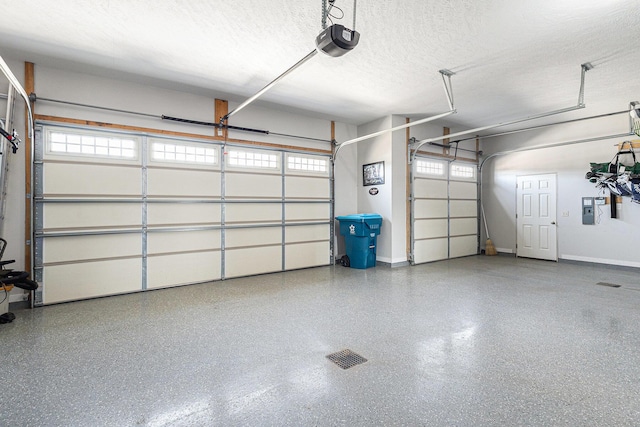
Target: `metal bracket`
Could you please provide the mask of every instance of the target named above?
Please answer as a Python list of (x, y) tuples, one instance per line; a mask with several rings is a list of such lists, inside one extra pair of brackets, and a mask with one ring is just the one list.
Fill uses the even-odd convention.
[(455, 75), (455, 73), (447, 69), (443, 69), (439, 70), (440, 75), (441, 74), (445, 91), (446, 97), (447, 95), (447, 100), (449, 104), (450, 110), (454, 110), (454, 103), (453, 92), (452, 87), (451, 76)]
[(581, 64), (581, 83), (579, 92), (578, 105), (580, 106), (584, 106), (584, 98), (585, 78), (586, 72), (594, 68), (594, 67), (590, 62), (586, 62), (586, 63)]

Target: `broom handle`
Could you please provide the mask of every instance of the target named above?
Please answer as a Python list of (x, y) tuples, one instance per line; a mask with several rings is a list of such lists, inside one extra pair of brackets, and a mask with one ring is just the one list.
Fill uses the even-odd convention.
[(483, 205), (481, 202), (481, 207), (482, 217), (484, 222), (487, 239), (491, 238), (489, 236), (488, 228), (486, 220), (486, 218)]

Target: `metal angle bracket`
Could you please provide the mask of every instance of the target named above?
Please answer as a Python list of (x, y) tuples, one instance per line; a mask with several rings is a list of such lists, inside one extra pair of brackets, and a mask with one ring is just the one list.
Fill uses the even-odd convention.
[(441, 74), (445, 91), (449, 105), (450, 109), (454, 111), (454, 102), (452, 86), (451, 77), (456, 74), (450, 70), (446, 69), (442, 69), (438, 71)]
[(584, 107), (584, 98), (585, 78), (586, 72), (594, 68), (593, 64), (589, 62), (588, 62), (581, 64), (581, 83), (579, 93), (578, 105), (582, 107)]

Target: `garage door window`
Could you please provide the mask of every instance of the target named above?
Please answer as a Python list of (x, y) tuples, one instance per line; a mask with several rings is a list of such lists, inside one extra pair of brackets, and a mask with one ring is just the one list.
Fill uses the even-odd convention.
[(153, 160), (169, 162), (203, 164), (214, 165), (218, 164), (218, 155), (217, 148), (211, 148), (185, 144), (180, 144), (157, 142), (153, 142), (151, 154)]
[(273, 154), (254, 151), (238, 150), (229, 150), (227, 157), (227, 164), (232, 167), (246, 168), (269, 169), (276, 170), (279, 168), (278, 159), (279, 156)]
[(422, 175), (439, 176), (444, 176), (444, 164), (441, 162), (432, 161), (418, 160), (416, 165), (416, 169), (417, 173)]
[(135, 159), (137, 156), (137, 151), (138, 145), (136, 140), (132, 138), (124, 138), (112, 136), (103, 136), (87, 134), (73, 133), (66, 133), (56, 131), (49, 133), (48, 144), (49, 152), (53, 153), (97, 157), (101, 157), (125, 159)]
[(470, 166), (452, 165), (451, 168), (451, 176), (453, 177), (467, 179), (473, 179), (475, 176), (475, 168)]
[(289, 155), (287, 158), (287, 169), (291, 171), (298, 171), (317, 172), (322, 173), (327, 172), (327, 159), (314, 158), (301, 156), (295, 156)]

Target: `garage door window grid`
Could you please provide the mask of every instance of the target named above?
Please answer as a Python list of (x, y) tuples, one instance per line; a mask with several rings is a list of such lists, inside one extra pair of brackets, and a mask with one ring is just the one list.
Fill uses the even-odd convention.
[(278, 170), (279, 168), (278, 156), (279, 155), (255, 151), (232, 149), (227, 150), (226, 159), (227, 165), (233, 168), (246, 168), (263, 169)]
[(163, 142), (154, 142), (151, 143), (151, 159), (155, 161), (160, 161), (174, 163), (188, 163), (218, 165), (218, 152), (217, 148), (212, 148), (200, 146), (194, 144), (180, 143), (182, 144)]
[(325, 159), (306, 157), (301, 156), (287, 155), (287, 169), (291, 171), (300, 171), (317, 172), (324, 173), (328, 171), (328, 161)]
[(430, 161), (426, 160), (416, 160), (416, 172), (421, 175), (444, 176), (445, 167), (443, 162)]
[(138, 145), (136, 140), (131, 138), (116, 136), (95, 135), (82, 133), (62, 132), (57, 131), (48, 133), (48, 151), (52, 153), (96, 157), (118, 158), (123, 159), (133, 159), (137, 158), (138, 152)]
[(467, 166), (452, 164), (451, 167), (451, 176), (460, 179), (460, 178), (474, 180), (475, 178), (475, 173), (476, 167)]

